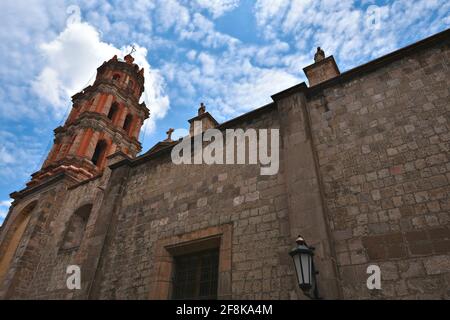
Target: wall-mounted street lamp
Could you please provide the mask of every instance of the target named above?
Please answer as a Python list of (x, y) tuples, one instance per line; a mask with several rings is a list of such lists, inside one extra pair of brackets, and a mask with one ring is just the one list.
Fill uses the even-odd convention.
[(316, 279), (316, 274), (319, 272), (316, 272), (313, 259), (314, 253), (314, 247), (309, 247), (303, 237), (299, 236), (296, 241), (297, 247), (290, 251), (289, 255), (290, 254), (293, 259), (299, 285), (305, 295), (312, 299), (320, 299)]

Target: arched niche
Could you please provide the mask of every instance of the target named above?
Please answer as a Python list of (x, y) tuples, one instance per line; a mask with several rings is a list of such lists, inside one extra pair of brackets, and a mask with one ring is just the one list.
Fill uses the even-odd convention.
[(69, 220), (67, 228), (65, 232), (61, 249), (65, 250), (78, 248), (82, 241), (87, 224), (92, 208), (92, 204), (86, 204), (77, 209), (72, 215)]

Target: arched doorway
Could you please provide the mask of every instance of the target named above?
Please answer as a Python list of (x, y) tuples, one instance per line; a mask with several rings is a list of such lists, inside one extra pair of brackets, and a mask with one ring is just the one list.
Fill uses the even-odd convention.
[(17, 216), (13, 222), (5, 238), (0, 252), (4, 253), (0, 258), (0, 284), (2, 283), (12, 261), (15, 255), (16, 250), (20, 242), (30, 219), (32, 212), (36, 206), (37, 202), (38, 201), (34, 201), (26, 206)]

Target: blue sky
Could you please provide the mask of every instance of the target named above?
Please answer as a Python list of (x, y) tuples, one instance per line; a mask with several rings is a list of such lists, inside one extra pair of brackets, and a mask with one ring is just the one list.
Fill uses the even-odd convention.
[(0, 14), (0, 180), (0, 224), (6, 214), (9, 206), (9, 194), (24, 187), (31, 174), (39, 169), (53, 141), (53, 129), (62, 123), (70, 108), (70, 97), (94, 80), (96, 67), (115, 54), (123, 55), (136, 45), (135, 61), (146, 69), (146, 90), (144, 98), (153, 116), (146, 122), (140, 138), (144, 152), (164, 138), (168, 127), (177, 128), (176, 135), (185, 135), (188, 119), (194, 116), (200, 102), (204, 102), (211, 113), (221, 122), (270, 102), (271, 95), (305, 80), (302, 68), (310, 64), (317, 46), (334, 55), (341, 70), (344, 71), (450, 27), (450, 0), (259, 0), (137, 0), (133, 1), (101, 0), (58, 1), (54, 0), (15, 0), (2, 3)]

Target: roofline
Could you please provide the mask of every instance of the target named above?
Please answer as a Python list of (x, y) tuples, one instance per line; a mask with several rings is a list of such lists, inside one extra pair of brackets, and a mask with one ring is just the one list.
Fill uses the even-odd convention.
[(239, 122), (251, 117), (257, 114), (263, 113), (270, 110), (271, 109), (277, 105), (273, 102), (272, 102), (260, 107), (259, 107), (255, 109), (241, 115), (229, 120), (218, 125), (217, 129), (223, 129), (235, 123), (235, 122)]
[(10, 195), (11, 198), (14, 199), (13, 203), (18, 200), (22, 199), (27, 196), (33, 193), (43, 189), (62, 180), (66, 178), (73, 182), (78, 182), (75, 178), (66, 172), (61, 172), (57, 174), (56, 174), (48, 179), (47, 179), (36, 185), (31, 187), (26, 187), (19, 191), (12, 192)]
[(94, 176), (88, 179), (82, 181), (73, 185), (68, 187), (68, 190), (72, 190), (77, 188), (83, 185), (87, 184), (100, 178), (103, 176), (103, 172), (101, 172), (101, 173)]
[(200, 120), (206, 117), (210, 118), (216, 125), (220, 125), (219, 124), (215, 118), (208, 112), (205, 112), (192, 118), (187, 121), (190, 123), (191, 123), (195, 121)]
[(312, 96), (325, 89), (336, 84), (351, 80), (356, 76), (358, 76), (372, 72), (389, 64), (417, 52), (434, 46), (440, 44), (444, 41), (450, 39), (450, 28), (441, 32), (419, 41), (402, 48), (380, 57), (354, 68), (347, 71), (336, 77), (312, 87), (308, 91), (308, 95)]
[(393, 62), (408, 56), (420, 50), (426, 49), (442, 43), (442, 41), (450, 39), (450, 28), (441, 32), (419, 41), (402, 48), (380, 57), (366, 63), (344, 72), (337, 76), (328, 80), (308, 88), (304, 82), (280, 92), (272, 96), (275, 101), (294, 93), (304, 91), (309, 98), (334, 85), (348, 81), (358, 76), (372, 72)]
[(340, 74), (340, 71), (338, 66), (335, 60), (333, 55), (330, 55), (322, 60), (305, 67), (303, 70), (305, 74), (313, 68), (319, 65), (326, 64), (324, 63), (331, 62), (338, 74)]
[[(159, 157), (171, 152), (172, 148), (180, 142), (180, 140), (177, 141), (173, 141), (172, 145), (168, 145), (159, 150), (155, 152), (149, 152), (150, 150), (134, 159), (127, 158), (117, 162), (109, 166), (112, 170), (123, 165), (128, 165), (133, 167), (142, 163)], [(267, 112), (273, 109), (277, 105), (273, 102), (268, 104), (237, 117), (218, 125), (216, 129), (220, 130), (228, 127), (236, 122), (243, 121), (248, 118), (252, 118), (256, 114)]]
[[(277, 101), (295, 93), (302, 92), (309, 98), (319, 93), (325, 89), (340, 83), (351, 80), (356, 76), (372, 72), (389, 64), (397, 60), (405, 57), (419, 50), (425, 49), (441, 43), (443, 40), (450, 39), (450, 28), (448, 29), (388, 54), (347, 71), (329, 80), (316, 85), (312, 87), (308, 87), (305, 82), (300, 83), (285, 90), (279, 92), (271, 96), (274, 101), (270, 103), (241, 115), (218, 125), (216, 129), (223, 129), (237, 122), (243, 121), (256, 115), (270, 110), (275, 107)], [(113, 169), (125, 164), (132, 166), (137, 165), (148, 160), (156, 158), (165, 154), (171, 150), (177, 144), (173, 144), (150, 154), (145, 153), (134, 159), (125, 159), (114, 164), (109, 168)]]

